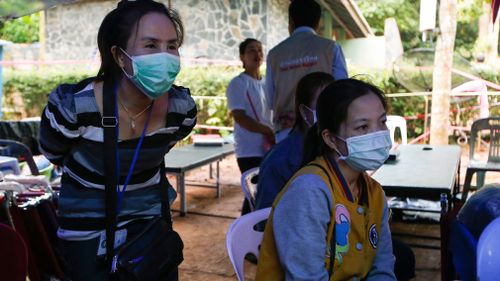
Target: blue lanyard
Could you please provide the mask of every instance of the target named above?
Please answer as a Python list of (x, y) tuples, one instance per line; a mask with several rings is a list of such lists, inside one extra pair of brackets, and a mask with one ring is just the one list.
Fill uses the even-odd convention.
[(341, 183), (343, 189), (345, 194), (349, 201), (354, 202), (354, 198), (342, 173), (335, 160), (330, 157), (329, 155), (325, 155), (325, 157), (328, 161), (331, 167), (335, 171), (333, 171), (335, 175), (336, 175)]
[[(132, 162), (130, 165), (126, 179), (123, 185), (123, 189), (120, 189), (120, 161), (118, 145), (118, 137), (117, 140), (116, 162), (117, 170), (116, 168), (117, 176), (117, 214), (120, 214), (121, 206), (125, 192), (132, 175), (138, 156), (139, 151), (144, 139), (150, 118), (151, 117), (152, 109), (150, 109), (140, 138), (135, 150)], [(115, 114), (117, 117), (117, 124), (116, 128), (117, 132), (116, 133), (119, 137), (119, 127), (118, 106), (116, 101), (115, 103)], [(117, 89), (116, 84), (114, 90), (115, 98), (115, 102), (117, 95)]]

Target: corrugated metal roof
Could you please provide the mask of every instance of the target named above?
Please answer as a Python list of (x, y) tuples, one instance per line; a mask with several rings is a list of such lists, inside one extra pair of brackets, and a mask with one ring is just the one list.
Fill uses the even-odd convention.
[(0, 5), (0, 20), (4, 20), (21, 17), (25, 15), (31, 14), (44, 9), (47, 9), (56, 5), (70, 3), (78, 1), (79, 0), (1, 0)]
[(332, 16), (333, 20), (333, 28), (341, 28), (345, 30), (348, 37), (353, 38), (359, 38), (374, 35), (369, 25), (356, 4), (351, 0), (317, 0)]

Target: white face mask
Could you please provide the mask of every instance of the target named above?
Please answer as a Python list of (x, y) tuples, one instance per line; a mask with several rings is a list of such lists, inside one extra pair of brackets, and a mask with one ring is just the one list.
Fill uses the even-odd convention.
[(339, 151), (335, 149), (340, 156), (339, 159), (342, 160), (352, 168), (358, 171), (375, 170), (382, 166), (389, 156), (389, 151), (392, 146), (389, 129), (376, 132), (344, 139), (337, 137), (345, 142), (348, 151), (348, 155), (342, 155)]
[(308, 122), (307, 118), (304, 118), (304, 121), (310, 126), (308, 127), (312, 127), (317, 121), (316, 110), (313, 110), (307, 106), (303, 105), (304, 107), (305, 108), (311, 112), (313, 116), (313, 123), (311, 124), (309, 124), (309, 120)]

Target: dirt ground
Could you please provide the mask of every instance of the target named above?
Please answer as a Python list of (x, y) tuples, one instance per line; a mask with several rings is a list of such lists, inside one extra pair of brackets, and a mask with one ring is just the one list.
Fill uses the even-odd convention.
[[(187, 195), (188, 214), (184, 217), (180, 217), (178, 212), (174, 211), (174, 227), (182, 236), (184, 243), (184, 261), (180, 267), (180, 280), (199, 281), (203, 280), (210, 281), (238, 280), (233, 269), (226, 251), (225, 242), (225, 235), (230, 225), (240, 214), (243, 197), (240, 185), (240, 176), (235, 157), (231, 156), (223, 160), (220, 165), (221, 173), (222, 195), (220, 199), (217, 198), (215, 189), (204, 188), (187, 185), (186, 191)], [(412, 280), (440, 280), (440, 250), (413, 248), (416, 258), (416, 277)], [(391, 223), (392, 231), (429, 235), (439, 237), (439, 223), (413, 223), (396, 221)], [(214, 182), (215, 180), (209, 178), (209, 168), (206, 166), (188, 173), (186, 179), (201, 182)], [(462, 148), (461, 182), (463, 182), (468, 161), (468, 148)], [(253, 280), (255, 273), (255, 266), (245, 261), (246, 280)], [(486, 183), (499, 182), (498, 178), (492, 177), (487, 173)], [(402, 240), (408, 243), (418, 243), (423, 241), (403, 237)], [(178, 199), (173, 205), (173, 210), (179, 210)], [(432, 241), (434, 245), (438, 246), (440, 241)], [(175, 176), (169, 180), (174, 184)]]

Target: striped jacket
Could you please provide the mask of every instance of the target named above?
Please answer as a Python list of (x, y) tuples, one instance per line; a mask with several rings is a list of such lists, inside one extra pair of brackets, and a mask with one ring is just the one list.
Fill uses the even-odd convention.
[[(105, 183), (103, 149), (103, 129), (101, 123), (101, 115), (97, 106), (92, 82), (86, 85), (77, 85), (63, 84), (50, 94), (48, 104), (42, 114), (40, 129), (40, 148), (44, 155), (53, 163), (63, 167), (63, 171), (59, 201), (59, 218), (60, 228), (59, 236), (64, 239), (70, 236), (80, 238), (105, 228), (105, 212), (104, 189)], [(136, 218), (159, 215), (161, 210), (160, 191), (159, 187), (160, 177), (159, 168), (165, 155), (176, 143), (190, 133), (196, 122), (197, 109), (188, 89), (174, 86), (169, 91), (169, 103), (165, 127), (149, 133), (145, 137), (130, 181), (126, 191), (119, 216), (119, 223)], [(130, 139), (118, 142), (120, 157), (120, 185), (124, 182), (139, 139)]]

